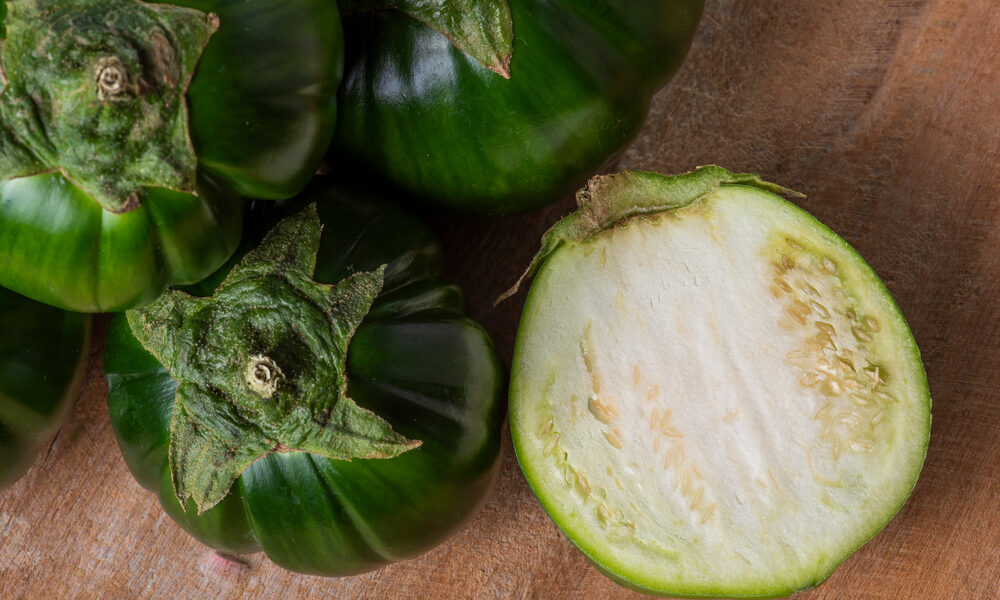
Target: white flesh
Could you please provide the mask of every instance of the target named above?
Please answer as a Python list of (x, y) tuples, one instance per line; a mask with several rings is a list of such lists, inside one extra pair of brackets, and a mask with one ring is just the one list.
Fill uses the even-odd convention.
[(519, 459), (533, 488), (558, 525), (600, 566), (635, 586), (665, 593), (695, 595), (782, 595), (820, 582), (846, 557), (884, 526), (901, 506), (915, 483), (927, 447), (930, 399), (912, 335), (879, 279), (848, 245), (801, 210), (769, 193), (731, 185), (688, 207), (654, 218), (636, 218), (578, 244), (564, 245), (547, 260), (533, 284), (519, 333), (511, 386), (511, 424)]

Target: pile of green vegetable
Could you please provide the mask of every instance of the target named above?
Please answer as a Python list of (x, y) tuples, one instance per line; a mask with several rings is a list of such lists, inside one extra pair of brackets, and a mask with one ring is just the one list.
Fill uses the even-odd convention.
[[(421, 554), (458, 529), (487, 497), (498, 469), (506, 384), (502, 362), (485, 331), (465, 315), (462, 292), (442, 278), (441, 248), (426, 227), (389, 201), (423, 200), (469, 212), (499, 215), (540, 207), (577, 189), (636, 135), (654, 92), (679, 68), (701, 14), (701, 0), (339, 0), (182, 0), (160, 5), (128, 0), (5, 0), (0, 6), (0, 312), (0, 486), (13, 482), (59, 425), (79, 387), (92, 312), (113, 312), (103, 356), (111, 422), (126, 464), (180, 526), (213, 549), (237, 553), (264, 551), (274, 563), (302, 573), (348, 575)], [(904, 321), (876, 276), (843, 240), (773, 193), (787, 192), (750, 176), (712, 168), (673, 178), (635, 172), (594, 180), (580, 193), (581, 209), (552, 228), (528, 273), (536, 276), (521, 323), (510, 383), (511, 431), (527, 480), (556, 523), (602, 570), (623, 583), (651, 593), (754, 596), (784, 594), (818, 582), (898, 511), (917, 477), (927, 443), (930, 401), (918, 353)]]

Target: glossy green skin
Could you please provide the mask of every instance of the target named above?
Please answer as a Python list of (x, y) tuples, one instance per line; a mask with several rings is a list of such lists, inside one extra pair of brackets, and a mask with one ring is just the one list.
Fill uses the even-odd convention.
[(509, 0), (513, 17), (514, 47), (508, 81), (456, 49), (443, 35), (396, 11), (352, 16), (345, 21), (347, 59), (335, 145), (343, 154), (356, 157), (397, 184), (428, 199), (462, 210), (493, 214), (506, 214), (546, 205), (577, 189), (592, 173), (631, 141), (644, 121), (652, 94), (676, 72), (689, 46), (702, 11), (702, 0)]
[(140, 208), (118, 215), (110, 213), (56, 172), (0, 181), (0, 284), (37, 300), (66, 309), (88, 312), (120, 311), (151, 301), (170, 285), (197, 282), (219, 267), (237, 248), (242, 227), (243, 196), (268, 199), (287, 198), (302, 189), (313, 175), (330, 141), (336, 117), (336, 89), (342, 73), (343, 53), (342, 35), (336, 6), (324, 0), (177, 0), (174, 4), (217, 14), (221, 24), (204, 50), (187, 94), (191, 137), (199, 163), (197, 195), (150, 187)]
[(50, 305), (85, 312), (118, 311), (152, 300), (170, 283), (195, 281), (227, 260), (239, 242), (243, 202), (202, 178), (198, 196), (157, 188), (148, 190), (142, 207), (119, 215), (111, 214), (57, 173), (0, 181), (0, 266), (0, 283)]
[(336, 93), (343, 71), (343, 36), (336, 6), (328, 0), (172, 0), (173, 4), (217, 14), (221, 24), (203, 53), (188, 92), (192, 140), (202, 170), (217, 177), (237, 193), (251, 198), (286, 199), (302, 190), (314, 174), (331, 140), (336, 118)]
[[(238, 478), (225, 500), (199, 516), (192, 500), (184, 513), (175, 497), (167, 459), (169, 426), (177, 383), (136, 340), (122, 315), (110, 327), (105, 362), (112, 424), (128, 466), (140, 484), (156, 492), (167, 513), (192, 535), (214, 548), (239, 554), (263, 550), (272, 561), (287, 569), (307, 573), (338, 576), (372, 570), (390, 562), (415, 556), (441, 542), (473, 514), (490, 490), (498, 469), (505, 379), (502, 366), (485, 331), (464, 316), (460, 289), (440, 281), (440, 250), (430, 233), (410, 218), (371, 198), (336, 197), (319, 182), (304, 198), (316, 199), (324, 228), (315, 281), (333, 283), (356, 271), (368, 271), (388, 263), (384, 289), (355, 335), (348, 350), (348, 396), (388, 421), (396, 432), (424, 444), (393, 459), (339, 461), (296, 451), (271, 454), (257, 461)], [(200, 289), (206, 293), (229, 270), (225, 267)]]
[(33, 301), (5, 289), (0, 288), (0, 373), (0, 489), (12, 484), (28, 469), (38, 452), (62, 424), (79, 391), (90, 330), (90, 316), (62, 311)]

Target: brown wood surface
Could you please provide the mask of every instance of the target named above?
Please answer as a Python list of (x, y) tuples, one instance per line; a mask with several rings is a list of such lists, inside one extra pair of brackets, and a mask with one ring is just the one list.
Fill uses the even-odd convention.
[[(711, 0), (688, 61), (672, 84), (658, 95), (641, 139), (623, 155), (619, 166), (679, 172), (708, 163), (754, 172), (808, 194), (800, 203), (852, 243), (882, 276), (907, 317), (923, 353), (934, 400), (932, 437), (924, 470), (909, 503), (885, 530), (848, 560), (820, 587), (797, 596), (805, 599), (1000, 599), (1000, 243), (1000, 10), (994, 0), (844, 1)], [(508, 444), (496, 492), (468, 528), (425, 556), (366, 575), (336, 580), (290, 574), (254, 554), (241, 563), (223, 561), (180, 530), (132, 479), (119, 456), (108, 421), (100, 362), (100, 326), (85, 389), (70, 422), (21, 482), (0, 494), (0, 598), (637, 598), (600, 575), (552, 525), (522, 479)], [(438, 217), (434, 222), (450, 252), (449, 273), (467, 289), (472, 314), (488, 327), (508, 362), (524, 292), (494, 310), (490, 302), (513, 281), (534, 250), (540, 233), (573, 204), (566, 198), (548, 210), (502, 220)]]

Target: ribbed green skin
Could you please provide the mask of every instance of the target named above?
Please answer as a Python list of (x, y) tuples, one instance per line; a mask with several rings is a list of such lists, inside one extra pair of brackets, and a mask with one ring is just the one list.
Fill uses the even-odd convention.
[(676, 72), (689, 46), (702, 10), (702, 0), (510, 0), (515, 40), (508, 81), (455, 48), (444, 36), (398, 11), (353, 15), (345, 21), (347, 59), (335, 143), (338, 152), (357, 158), (401, 186), (435, 202), (466, 211), (491, 214), (506, 214), (543, 206), (577, 189), (591, 174), (632, 140), (645, 119), (651, 95)]
[[(270, 454), (247, 468), (221, 503), (199, 516), (192, 501), (184, 512), (175, 498), (167, 460), (169, 427), (177, 384), (132, 335), (124, 316), (115, 318), (109, 332), (105, 362), (112, 425), (129, 468), (140, 483), (158, 494), (165, 511), (192, 535), (216, 549), (240, 553), (264, 551), (273, 562), (296, 572), (338, 576), (358, 573), (425, 552), (455, 531), (478, 507), (492, 486), (498, 464), (505, 374), (491, 342), (483, 329), (464, 316), (461, 291), (440, 280), (441, 251), (430, 233), (414, 220), (373, 198), (337, 194), (322, 179), (291, 206), (275, 212), (286, 214), (307, 201), (317, 200), (324, 231), (314, 280), (331, 284), (352, 273), (388, 264), (384, 289), (353, 338), (348, 355), (348, 396), (388, 421), (395, 432), (424, 444), (393, 459), (338, 461), (296, 451)], [(259, 239), (261, 226), (276, 220), (274, 215), (248, 224), (248, 239)], [(229, 271), (224, 267), (199, 289), (207, 291)]]
[(118, 216), (105, 210), (57, 172), (0, 181), (0, 285), (54, 306), (84, 312), (121, 311), (150, 301), (170, 285), (197, 282), (219, 267), (237, 247), (242, 226), (243, 197), (284, 199), (300, 191), (310, 179), (330, 142), (336, 118), (336, 90), (342, 73), (343, 44), (337, 7), (323, 0), (180, 0), (174, 4), (217, 14), (220, 25), (204, 50), (187, 95), (191, 138), (200, 165), (197, 195), (149, 187), (141, 207)]
[(51, 438), (62, 424), (79, 390), (90, 331), (90, 316), (62, 311), (33, 301), (0, 287), (0, 389), (0, 489), (12, 484), (26, 471), (43, 445)]
[(49, 305), (85, 312), (118, 311), (153, 300), (170, 283), (197, 281), (225, 261), (238, 244), (243, 202), (202, 177), (198, 196), (162, 189), (148, 189), (144, 203), (138, 209), (118, 215), (108, 212), (57, 173), (0, 181), (0, 283)]

